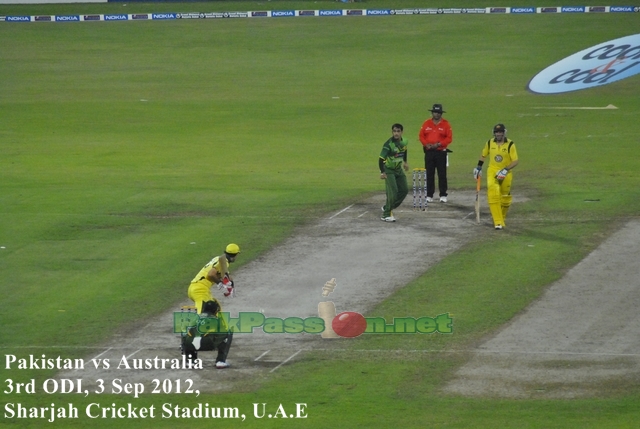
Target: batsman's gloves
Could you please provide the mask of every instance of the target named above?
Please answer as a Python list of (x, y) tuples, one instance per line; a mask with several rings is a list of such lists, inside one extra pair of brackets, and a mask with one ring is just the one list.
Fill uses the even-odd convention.
[(507, 175), (508, 174), (508, 170), (505, 168), (504, 168), (497, 173), (495, 177), (499, 180), (503, 180)]
[(475, 167), (473, 171), (473, 175), (475, 180), (482, 176), (482, 167)]
[(226, 297), (235, 298), (235, 289), (233, 284), (228, 284), (230, 285), (225, 286), (226, 291), (222, 294)]
[(222, 290), (229, 286), (232, 287), (234, 286), (234, 282), (227, 277), (225, 276), (221, 282), (217, 283), (217, 286), (218, 290)]

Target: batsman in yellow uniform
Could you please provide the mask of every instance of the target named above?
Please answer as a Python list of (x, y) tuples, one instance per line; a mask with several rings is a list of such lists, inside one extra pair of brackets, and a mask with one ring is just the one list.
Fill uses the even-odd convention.
[[(183, 350), (192, 360), (196, 358), (198, 350), (205, 350), (218, 349), (218, 354), (215, 367), (220, 370), (231, 366), (225, 361), (229, 351), (233, 334), (229, 329), (228, 321), (224, 318), (219, 301), (212, 296), (211, 289), (212, 285), (216, 284), (226, 297), (235, 297), (234, 283), (229, 271), (229, 264), (234, 262), (240, 251), (239, 245), (231, 243), (225, 249), (224, 254), (214, 258), (204, 266), (192, 280), (188, 289), (188, 297), (194, 301), (198, 315), (205, 313), (211, 316), (216, 316), (218, 320), (218, 333), (195, 338), (192, 331), (188, 332), (186, 337), (183, 337)], [(199, 346), (194, 345), (197, 339)]]
[[(201, 269), (191, 282), (188, 291), (188, 297), (194, 301), (198, 314), (202, 314), (202, 307), (204, 302), (213, 301), (219, 305), (219, 303), (213, 296), (211, 292), (212, 285), (215, 284), (224, 291), (224, 296), (232, 298), (235, 294), (234, 283), (229, 271), (229, 264), (234, 262), (240, 251), (238, 244), (229, 244), (226, 248), (224, 254), (214, 258)], [(221, 323), (226, 323), (221, 317)]]
[(481, 175), (483, 163), (488, 156), (489, 164), (487, 170), (487, 197), (490, 210), (494, 223), (495, 230), (502, 230), (505, 226), (505, 218), (512, 202), (511, 188), (513, 175), (512, 170), (519, 164), (516, 148), (514, 142), (506, 137), (506, 129), (504, 124), (496, 124), (493, 129), (494, 138), (488, 140), (484, 146), (478, 163), (473, 173), (476, 180)]

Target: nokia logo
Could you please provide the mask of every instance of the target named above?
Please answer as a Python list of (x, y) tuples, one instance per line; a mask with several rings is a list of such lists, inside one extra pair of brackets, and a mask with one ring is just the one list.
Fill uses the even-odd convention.
[(528, 89), (534, 93), (547, 94), (554, 94), (586, 89), (611, 83), (640, 73), (640, 34), (637, 34), (602, 43), (574, 54), (548, 67), (537, 74), (528, 84)]
[(5, 21), (10, 22), (30, 22), (31, 20), (30, 16), (6, 16)]
[(115, 15), (104, 15), (104, 19), (105, 21), (118, 20), (128, 20), (128, 15), (124, 14), (119, 14)]
[(581, 6), (579, 7), (562, 7), (561, 10), (562, 13), (584, 13), (586, 10), (586, 8)]
[(611, 6), (610, 8), (610, 12), (624, 12), (628, 13), (630, 12), (634, 12), (635, 10), (633, 6)]
[(295, 12), (292, 10), (289, 10), (285, 11), (272, 11), (271, 14), (272, 17), (288, 17), (295, 16)]
[(319, 13), (320, 16), (342, 16), (342, 11), (340, 10), (320, 10)]
[(55, 19), (56, 22), (79, 21), (80, 21), (80, 17), (78, 16), (56, 16)]
[(174, 13), (161, 13), (157, 14), (152, 14), (152, 19), (156, 20), (165, 19), (176, 19), (176, 14)]
[(536, 8), (532, 7), (512, 7), (511, 9), (511, 13), (517, 14), (530, 13), (536, 13)]
[(390, 10), (378, 9), (370, 9), (372, 10), (367, 10), (366, 13), (368, 15), (390, 15), (391, 13), (391, 11)]

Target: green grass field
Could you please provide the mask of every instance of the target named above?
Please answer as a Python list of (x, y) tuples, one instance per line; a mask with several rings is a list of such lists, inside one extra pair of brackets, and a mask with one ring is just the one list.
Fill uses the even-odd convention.
[[(224, 420), (225, 427), (382, 428), (633, 428), (640, 418), (640, 392), (636, 389), (592, 399), (559, 401), (470, 399), (440, 395), (439, 388), (467, 357), (459, 353), (512, 318), (625, 220), (639, 214), (640, 104), (638, 76), (598, 88), (552, 96), (534, 95), (525, 89), (529, 80), (546, 66), (592, 45), (638, 32), (640, 14), (362, 17), (24, 24), (0, 22), (0, 332), (3, 354), (83, 357), (86, 349), (185, 299), (187, 283), (204, 262), (231, 241), (241, 244), (243, 265), (291, 234), (294, 228), (353, 201), (383, 190), (376, 174), (378, 154), (393, 122), (403, 122), (406, 135), (416, 149), (418, 131), (433, 102), (443, 103), (454, 132), (450, 188), (472, 190), (471, 171), (494, 123), (505, 122), (521, 158), (513, 191), (530, 199), (513, 207), (508, 234), (484, 234), (374, 309), (376, 315), (455, 313), (455, 334), (450, 336), (369, 337), (352, 340), (349, 351), (338, 355), (316, 352), (263, 381), (259, 390), (199, 397), (197, 402), (238, 407), (249, 416), (255, 403), (308, 405), (306, 419), (249, 419), (242, 423)], [(0, 14), (132, 12), (352, 8), (337, 2), (239, 2), (0, 6)], [(53, 376), (53, 371), (8, 371), (1, 365), (2, 401), (38, 406), (69, 402), (68, 396), (7, 394), (7, 379), (21, 382)], [(53, 427), (191, 427), (200, 421), (168, 419), (114, 421), (77, 419), (48, 424)], [(371, 0), (357, 7), (438, 7), (443, 2)], [(39, 427), (44, 421), (1, 418), (0, 427)], [(461, 1), (448, 7), (521, 6), (511, 2)], [(610, 105), (618, 110), (554, 110), (541, 107)], [(496, 254), (510, 254), (510, 274), (496, 273)], [(173, 397), (161, 401), (193, 407), (193, 399)], [(158, 403), (158, 397), (145, 396), (134, 401), (138, 407)], [(125, 396), (99, 398), (104, 403), (132, 402)], [(97, 399), (73, 396), (77, 407)], [(408, 156), (419, 164), (422, 151), (413, 149)], [(362, 354), (361, 349), (389, 351)], [(536, 0), (531, 5), (554, 5)]]

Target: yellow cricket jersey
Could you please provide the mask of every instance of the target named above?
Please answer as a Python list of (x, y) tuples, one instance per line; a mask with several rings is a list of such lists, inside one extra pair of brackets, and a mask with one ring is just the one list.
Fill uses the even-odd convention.
[(214, 258), (201, 269), (191, 282), (188, 291), (189, 298), (193, 300), (197, 308), (198, 315), (202, 312), (202, 306), (205, 301), (216, 301), (220, 306), (219, 321), (220, 319), (220, 328), (224, 331), (228, 331), (228, 323), (222, 315), (222, 307), (217, 299), (212, 296), (210, 289), (213, 283), (207, 278), (208, 272), (213, 268), (218, 272), (221, 278), (224, 274), (228, 273), (228, 261), (224, 258), (218, 257)]
[(489, 159), (488, 169), (498, 171), (506, 167), (514, 161), (518, 159), (518, 157), (515, 145), (513, 141), (509, 139), (505, 139), (505, 142), (500, 145), (492, 138), (485, 145), (482, 151), (482, 156)]
[(201, 269), (191, 282), (192, 283), (201, 283), (209, 287), (212, 285), (212, 282), (207, 279), (208, 272), (213, 268), (217, 271), (221, 278), (224, 274), (228, 273), (228, 263), (226, 258), (220, 258), (220, 255), (214, 258)]

